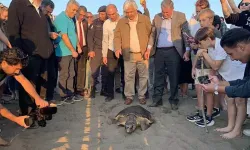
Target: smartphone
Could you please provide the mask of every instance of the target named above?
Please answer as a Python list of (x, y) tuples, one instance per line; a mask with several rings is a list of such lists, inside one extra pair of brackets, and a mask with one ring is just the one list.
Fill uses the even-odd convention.
[(190, 36), (185, 32), (183, 32), (184, 35), (189, 43), (196, 43), (196, 41), (194, 37)]
[(212, 82), (210, 81), (208, 75), (205, 76), (202, 76), (198, 77), (198, 82), (199, 80), (200, 84), (208, 84)]
[(60, 31), (55, 32), (58, 34), (59, 34), (62, 32)]

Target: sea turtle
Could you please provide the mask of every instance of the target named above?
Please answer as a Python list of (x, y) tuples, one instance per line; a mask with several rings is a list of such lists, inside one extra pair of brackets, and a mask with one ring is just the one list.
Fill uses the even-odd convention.
[(140, 126), (142, 131), (143, 131), (149, 128), (151, 124), (155, 121), (152, 116), (151, 113), (144, 108), (138, 105), (136, 106), (131, 106), (124, 109), (117, 114), (113, 120), (113, 123), (117, 123), (117, 125), (120, 125), (125, 127), (125, 131), (130, 134), (136, 130), (137, 129), (135, 128)]

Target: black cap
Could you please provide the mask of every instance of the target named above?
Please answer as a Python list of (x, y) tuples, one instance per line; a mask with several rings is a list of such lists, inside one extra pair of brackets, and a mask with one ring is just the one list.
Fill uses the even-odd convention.
[(106, 12), (106, 6), (104, 5), (105, 6), (101, 6), (98, 10), (98, 12)]

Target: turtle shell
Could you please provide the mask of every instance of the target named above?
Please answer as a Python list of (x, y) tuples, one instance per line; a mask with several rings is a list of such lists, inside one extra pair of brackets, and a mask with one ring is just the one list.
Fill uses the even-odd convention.
[(146, 119), (149, 120), (150, 123), (153, 123), (154, 122), (152, 117), (151, 113), (144, 108), (138, 105), (136, 106), (131, 106), (124, 109), (117, 114), (115, 118), (119, 123), (120, 121), (120, 124), (124, 125), (127, 119), (128, 114), (129, 115), (133, 115), (137, 117), (137, 122), (142, 119)]

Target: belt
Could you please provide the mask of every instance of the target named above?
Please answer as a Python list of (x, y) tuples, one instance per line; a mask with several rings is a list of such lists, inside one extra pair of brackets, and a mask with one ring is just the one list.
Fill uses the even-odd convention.
[(170, 47), (157, 47), (157, 49), (164, 50), (169, 50), (175, 48), (174, 46)]
[(136, 54), (140, 54), (142, 52), (131, 52), (130, 50), (130, 53)]

